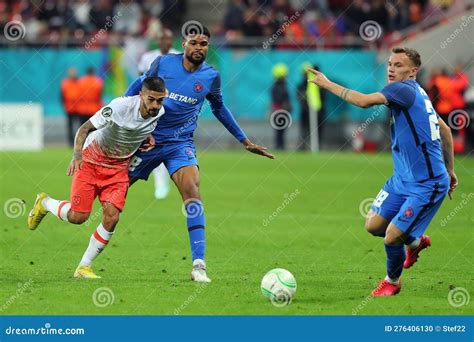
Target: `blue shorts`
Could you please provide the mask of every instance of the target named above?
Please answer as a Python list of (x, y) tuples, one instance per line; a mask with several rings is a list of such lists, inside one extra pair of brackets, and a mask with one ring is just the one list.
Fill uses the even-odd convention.
[(449, 190), (449, 178), (447, 174), (437, 178), (423, 182), (416, 182), (410, 183), (401, 181), (398, 177), (392, 176), (385, 184), (373, 202), (371, 208), (374, 212), (388, 220), (405, 233), (416, 238), (421, 237), (438, 210)]
[(156, 147), (150, 151), (146, 152), (142, 152), (138, 151), (132, 158), (129, 168), (129, 176), (135, 178), (147, 180), (151, 172), (162, 163), (164, 163), (171, 177), (178, 169), (187, 166), (199, 164), (196, 158), (196, 151), (193, 142), (189, 141), (190, 142), (184, 142), (161, 144), (156, 145)]

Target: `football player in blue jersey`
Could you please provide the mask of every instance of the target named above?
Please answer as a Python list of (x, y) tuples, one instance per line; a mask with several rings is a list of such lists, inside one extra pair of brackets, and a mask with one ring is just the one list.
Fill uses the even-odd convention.
[(398, 47), (393, 49), (388, 62), (388, 85), (379, 92), (364, 94), (341, 86), (329, 80), (320, 72), (312, 70), (315, 77), (312, 82), (328, 90), (349, 103), (364, 108), (375, 105), (386, 105), (390, 109), (391, 119), (392, 152), (394, 168), (393, 175), (387, 181), (375, 199), (367, 216), (365, 227), (372, 235), (383, 237), (387, 260), (387, 275), (372, 292), (371, 296), (392, 296), (400, 292), (401, 288), (400, 278), (403, 268), (409, 268), (416, 262), (420, 252), (431, 245), (431, 239), (424, 233), (447, 194), (450, 198), (458, 183), (454, 170), (453, 145), (451, 130), (436, 113), (428, 96), (415, 79), (421, 65), (421, 58), (418, 52), (412, 49)]
[(136, 95), (141, 88), (142, 81), (147, 77), (160, 75), (164, 80), (168, 91), (168, 96), (164, 101), (165, 115), (159, 120), (152, 139), (147, 145), (155, 144), (155, 148), (146, 153), (137, 153), (130, 163), (129, 174), (131, 184), (139, 179), (147, 180), (152, 170), (162, 163), (164, 163), (179, 191), (183, 200), (187, 217), (187, 221), (193, 264), (191, 279), (198, 282), (211, 282), (206, 272), (206, 265), (204, 261), (205, 249), (205, 222), (204, 211), (199, 190), (199, 170), (193, 138), (200, 112), (205, 100), (209, 101), (213, 113), (225, 127), (242, 145), (248, 151), (273, 159), (273, 155), (268, 152), (266, 148), (252, 143), (246, 136), (223, 101), (221, 90), (221, 82), (219, 72), (205, 62), (208, 51), (210, 35), (209, 30), (203, 26), (202, 31), (198, 28), (182, 39), (183, 54), (170, 54), (157, 57), (148, 70), (144, 75), (132, 83), (126, 93), (127, 96)]

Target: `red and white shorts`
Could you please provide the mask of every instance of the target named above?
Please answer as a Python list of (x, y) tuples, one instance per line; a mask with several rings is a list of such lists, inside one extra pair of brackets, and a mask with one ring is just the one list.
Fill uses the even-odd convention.
[(91, 212), (94, 200), (98, 196), (101, 203), (110, 202), (122, 212), (124, 206), (129, 184), (128, 169), (123, 169), (109, 168), (83, 161), (81, 168), (74, 173), (71, 188), (71, 208), (73, 211), (87, 213)]

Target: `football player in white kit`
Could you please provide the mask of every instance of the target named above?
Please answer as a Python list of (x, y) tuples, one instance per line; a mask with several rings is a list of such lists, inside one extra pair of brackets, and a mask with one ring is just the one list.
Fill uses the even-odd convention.
[[(149, 51), (143, 54), (138, 64), (138, 70), (140, 74), (144, 74), (150, 67), (157, 57), (171, 53), (176, 54), (180, 52), (172, 47), (173, 39), (173, 35), (172, 31), (168, 29), (164, 29), (159, 39), (159, 49)], [(153, 170), (155, 190), (154, 194), (156, 199), (162, 199), (166, 198), (170, 190), (170, 177), (164, 163), (163, 163)]]
[(92, 235), (88, 246), (74, 274), (75, 278), (101, 278), (90, 269), (92, 262), (110, 241), (124, 206), (129, 184), (128, 169), (130, 159), (138, 149), (149, 150), (154, 147), (154, 141), (151, 135), (156, 126), (158, 120), (164, 113), (163, 100), (167, 96), (164, 81), (159, 77), (149, 77), (144, 80), (140, 95), (116, 98), (100, 110), (83, 125), (79, 129), (76, 133), (73, 158), (67, 170), (68, 176), (73, 176), (70, 201), (56, 200), (50, 197), (44, 192), (37, 195), (33, 209), (29, 212), (28, 227), (32, 230), (36, 229), (48, 211), (60, 219), (75, 224), (82, 224), (89, 218), (95, 198), (98, 197), (102, 205), (103, 211), (102, 221)]

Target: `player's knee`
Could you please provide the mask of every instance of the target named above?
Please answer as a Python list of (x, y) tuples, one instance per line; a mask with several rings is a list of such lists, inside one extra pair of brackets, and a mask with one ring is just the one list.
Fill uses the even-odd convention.
[(90, 213), (86, 213), (76, 212), (71, 210), (68, 214), (68, 222), (72, 223), (73, 224), (78, 224), (78, 225), (83, 223), (86, 222), (89, 217)]
[(401, 242), (400, 238), (388, 235), (384, 239), (384, 244), (387, 245), (393, 245), (400, 244), (402, 241)]
[(200, 199), (199, 188), (199, 184), (195, 182), (190, 182), (185, 184), (182, 190), (182, 194), (185, 200), (188, 199)]
[(375, 236), (378, 236), (380, 232), (380, 227), (379, 227), (373, 223), (375, 222), (372, 221), (370, 216), (367, 216), (365, 222), (365, 228), (367, 232)]

